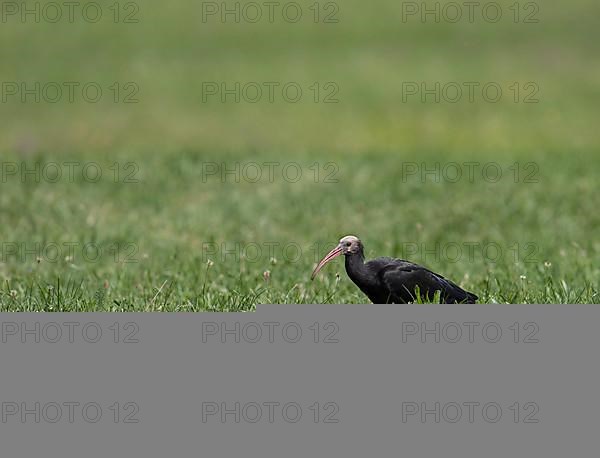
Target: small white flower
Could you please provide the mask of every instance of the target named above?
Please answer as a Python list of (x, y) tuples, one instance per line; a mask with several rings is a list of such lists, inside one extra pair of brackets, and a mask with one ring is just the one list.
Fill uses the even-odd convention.
[(522, 280), (526, 280), (527, 277), (524, 275), (520, 275), (520, 279)]

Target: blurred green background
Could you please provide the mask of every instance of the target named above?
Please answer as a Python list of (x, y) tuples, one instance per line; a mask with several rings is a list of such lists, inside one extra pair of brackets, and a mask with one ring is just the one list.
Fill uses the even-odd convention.
[[(442, 13), (447, 2), (424, 2), (431, 8), (440, 3), (441, 17), (402, 16), (409, 2), (379, 1), (298, 2), (304, 15), (297, 23), (286, 22), (277, 6), (272, 24), (265, 16), (256, 23), (203, 15), (207, 2), (117, 2), (119, 20), (115, 23), (115, 2), (100, 2), (104, 16), (96, 23), (83, 20), (78, 7), (72, 23), (64, 18), (57, 23), (5, 14), (0, 23), (0, 82), (4, 83), (0, 113), (0, 152), (3, 163), (29, 164), (70, 161), (94, 161), (102, 165), (106, 177), (111, 164), (135, 163), (137, 183), (30, 180), (7, 177), (0, 184), (0, 235), (2, 242), (84, 242), (136, 244), (139, 262), (37, 262), (5, 256), (0, 260), (1, 302), (6, 309), (83, 310), (233, 310), (250, 308), (255, 302), (366, 302), (337, 264), (315, 283), (308, 281), (316, 253), (295, 262), (273, 261), (269, 255), (250, 263), (243, 259), (218, 259), (208, 268), (201, 247), (206, 243), (295, 242), (306, 248), (317, 242), (326, 248), (348, 232), (362, 237), (369, 256), (402, 255), (402, 243), (493, 241), (504, 246), (538, 244), (537, 262), (476, 260), (416, 259), (478, 293), (485, 302), (599, 301), (599, 198), (600, 5), (592, 0), (523, 2), (501, 1), (502, 18), (496, 23), (484, 19), (478, 7), (473, 19), (450, 23)], [(233, 164), (248, 161), (299, 162), (306, 175), (311, 163), (336, 164), (338, 184), (304, 178), (298, 182), (253, 183), (203, 179), (202, 166), (209, 162)], [(484, 180), (434, 183), (402, 178), (402, 163), (444, 164), (455, 161), (497, 162), (507, 171), (514, 162), (538, 164), (538, 183)], [(267, 82), (297, 82), (305, 91), (299, 103), (288, 103), (276, 92), (275, 102), (222, 102), (216, 95), (203, 102), (203, 83)], [(437, 103), (414, 96), (402, 100), (405, 83), (495, 82), (505, 91), (499, 103), (489, 103), (476, 91), (476, 102)], [(99, 103), (87, 103), (76, 89), (74, 102), (36, 102), (6, 94), (6, 83), (67, 82), (97, 82), (105, 91)], [(338, 103), (322, 103), (327, 82), (336, 85)], [(538, 103), (523, 103), (528, 82), (536, 86)], [(123, 103), (130, 82), (137, 88), (136, 103)], [(322, 90), (317, 104), (309, 88), (317, 82)], [(521, 89), (517, 104), (508, 88), (517, 83)], [(236, 2), (208, 2), (220, 8), (234, 8)], [(119, 85), (118, 104), (109, 87)], [(35, 2), (17, 2), (21, 7), (35, 8)]]

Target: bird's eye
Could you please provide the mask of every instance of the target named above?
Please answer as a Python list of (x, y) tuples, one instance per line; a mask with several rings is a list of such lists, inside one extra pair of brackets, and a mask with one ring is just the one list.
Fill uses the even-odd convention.
[(346, 246), (349, 247), (351, 246), (351, 242), (346, 242)]

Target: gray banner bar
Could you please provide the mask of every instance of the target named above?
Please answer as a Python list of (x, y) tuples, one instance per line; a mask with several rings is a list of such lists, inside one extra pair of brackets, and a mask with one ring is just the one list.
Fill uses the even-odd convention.
[(0, 314), (1, 407), (0, 454), (9, 458), (154, 457), (398, 457), (596, 457), (600, 448), (599, 393), (600, 307), (580, 305), (561, 306), (547, 305), (363, 305), (293, 306), (259, 306), (256, 313), (217, 314)]

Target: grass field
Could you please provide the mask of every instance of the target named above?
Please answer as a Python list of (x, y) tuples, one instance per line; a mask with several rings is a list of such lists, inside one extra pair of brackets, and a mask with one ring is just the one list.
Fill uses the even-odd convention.
[[(501, 2), (504, 17), (496, 24), (476, 16), (473, 22), (423, 21), (402, 15), (402, 1), (336, 2), (336, 7), (319, 4), (319, 23), (314, 22), (312, 2), (301, 2), (304, 16), (297, 24), (276, 15), (273, 22), (222, 22), (217, 16), (202, 17), (202, 3), (144, 1), (127, 11), (123, 3), (119, 24), (113, 22), (111, 2), (104, 4), (104, 21), (24, 22), (10, 15), (0, 24), (0, 309), (26, 311), (250, 311), (256, 303), (365, 303), (367, 300), (345, 275), (342, 259), (326, 267), (313, 283), (309, 273), (341, 235), (355, 234), (365, 243), (367, 258), (385, 255), (405, 257), (428, 266), (479, 295), (481, 302), (600, 302), (600, 34), (595, 24), (600, 8), (595, 1), (537, 2), (539, 23), (522, 22), (531, 11), (519, 3), (519, 22), (514, 22), (512, 2)], [(263, 95), (256, 103), (208, 94), (208, 89), (290, 84), (304, 91), (300, 101), (293, 103), (276, 89), (272, 103)], [(89, 103), (77, 89), (72, 104), (65, 94), (54, 103), (49, 83), (93, 83), (103, 89), (98, 103)], [(455, 86), (477, 83), (472, 103), (466, 95), (451, 103)], [(407, 94), (407, 88), (445, 86), (442, 95)], [(480, 88), (491, 83), (503, 90), (500, 100), (482, 96)], [(123, 13), (134, 11), (139, 23), (122, 23)], [(334, 12), (337, 23), (322, 23), (324, 15)], [(23, 95), (21, 83), (36, 93)]]

